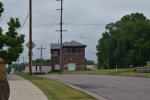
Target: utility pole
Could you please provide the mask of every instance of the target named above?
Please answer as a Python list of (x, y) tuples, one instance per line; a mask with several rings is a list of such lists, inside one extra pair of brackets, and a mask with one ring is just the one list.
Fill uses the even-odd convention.
[(67, 30), (63, 30), (63, 0), (58, 0), (56, 1), (61, 1), (61, 9), (56, 9), (59, 10), (60, 10), (60, 30), (56, 30), (59, 31), (60, 31), (60, 68), (59, 72), (61, 75), (62, 71), (62, 65), (63, 67), (62, 60), (63, 62), (62, 55), (62, 32)]
[(62, 21), (62, 17), (63, 5), (63, 0), (61, 0), (61, 11), (60, 24), (60, 73), (62, 73), (62, 25), (63, 25)]
[(24, 69), (24, 55), (23, 57), (22, 68), (22, 73)]
[(32, 75), (32, 0), (29, 0), (29, 75)]
[(42, 75), (42, 57), (43, 51), (42, 53), (43, 49), (47, 49), (46, 48), (42, 48), (42, 46), (41, 44), (41, 48), (36, 48), (40, 50), (41, 50), (41, 59), (40, 68), (41, 66), (40, 71)]
[(20, 72), (19, 69), (20, 69), (19, 66), (20, 66), (19, 63), (19, 57), (18, 60), (18, 74)]

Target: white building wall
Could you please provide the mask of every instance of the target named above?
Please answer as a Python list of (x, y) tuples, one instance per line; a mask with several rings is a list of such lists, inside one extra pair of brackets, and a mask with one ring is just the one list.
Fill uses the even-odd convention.
[(94, 69), (95, 65), (87, 65), (87, 69), (90, 70)]
[[(42, 66), (42, 72), (45, 72), (43, 73), (48, 74), (51, 70), (51, 66)], [(32, 71), (33, 73), (38, 72), (40, 72), (40, 68), (41, 67), (37, 66), (37, 72), (36, 70), (36, 66), (32, 66)], [(29, 67), (25, 67), (25, 68), (24, 72), (27, 73), (29, 73)]]

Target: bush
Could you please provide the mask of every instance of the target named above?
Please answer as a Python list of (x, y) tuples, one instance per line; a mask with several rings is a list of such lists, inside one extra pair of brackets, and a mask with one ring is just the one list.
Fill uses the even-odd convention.
[(2, 57), (1, 59), (0, 57), (0, 63), (4, 62), (3, 61)]

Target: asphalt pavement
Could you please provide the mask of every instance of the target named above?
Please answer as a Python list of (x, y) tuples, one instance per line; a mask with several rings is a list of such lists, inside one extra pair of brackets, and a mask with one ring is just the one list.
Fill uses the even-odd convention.
[(100, 75), (45, 75), (42, 77), (50, 78), (48, 79), (53, 79), (70, 84), (88, 91), (92, 92), (105, 98), (109, 100), (150, 100), (150, 78), (142, 78), (134, 77), (118, 76)]

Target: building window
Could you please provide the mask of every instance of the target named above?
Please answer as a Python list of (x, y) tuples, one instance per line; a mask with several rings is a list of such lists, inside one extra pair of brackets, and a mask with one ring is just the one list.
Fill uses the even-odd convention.
[(77, 49), (77, 53), (81, 53), (80, 50), (80, 48), (75, 48)]
[(71, 48), (68, 48), (68, 52), (66, 53), (72, 53), (71, 50), (72, 52)]
[(59, 51), (52, 51), (52, 56), (59, 56)]
[(66, 53), (81, 53), (80, 50), (80, 48), (68, 48), (68, 52)]
[(72, 48), (72, 53), (77, 53), (76, 50), (76, 48)]

